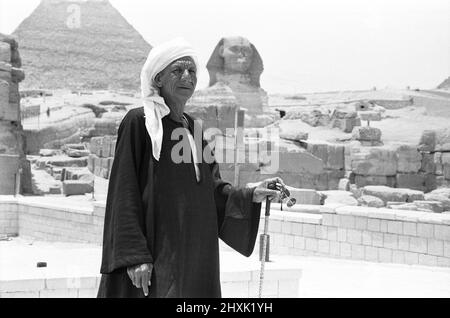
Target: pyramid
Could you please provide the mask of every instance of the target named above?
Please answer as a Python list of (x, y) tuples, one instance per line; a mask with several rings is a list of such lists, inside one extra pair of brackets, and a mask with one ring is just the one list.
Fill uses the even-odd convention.
[(122, 16), (107, 0), (70, 0), (42, 0), (38, 7), (18, 27), (13, 34), (20, 44), (21, 55), (26, 78), (21, 85), (21, 89), (118, 89), (135, 90), (139, 88), (139, 74), (147, 56), (152, 47), (144, 39)]
[(450, 77), (449, 77), (441, 83), (437, 88), (437, 89), (450, 90)]

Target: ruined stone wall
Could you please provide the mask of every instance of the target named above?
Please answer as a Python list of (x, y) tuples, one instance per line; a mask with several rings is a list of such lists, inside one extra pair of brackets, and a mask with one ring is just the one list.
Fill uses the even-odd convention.
[(22, 193), (29, 193), (31, 189), (31, 179), (30, 166), (26, 159), (25, 152), (25, 140), (20, 118), (20, 103), (19, 84), (25, 77), (23, 70), (21, 68), (22, 64), (18, 49), (18, 43), (13, 37), (0, 34), (0, 157), (4, 157), (0, 160), (1, 179), (0, 186), (0, 194), (15, 194), (16, 173), (21, 173), (21, 186), (19, 190)]

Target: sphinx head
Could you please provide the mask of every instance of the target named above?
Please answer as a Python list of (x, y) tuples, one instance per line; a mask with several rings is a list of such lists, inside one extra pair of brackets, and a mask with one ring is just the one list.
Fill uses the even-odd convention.
[(260, 87), (260, 79), (263, 69), (263, 65), (262, 60), (258, 52), (252, 43), (244, 37), (237, 36), (235, 37), (230, 37), (222, 38), (217, 45), (207, 65), (210, 76), (210, 86), (214, 85), (217, 81), (217, 74), (243, 74), (249, 76), (251, 85), (258, 87)]

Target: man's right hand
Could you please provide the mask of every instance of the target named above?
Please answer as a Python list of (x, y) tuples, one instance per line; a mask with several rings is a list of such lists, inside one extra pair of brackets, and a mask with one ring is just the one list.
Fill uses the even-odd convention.
[(142, 288), (145, 296), (148, 296), (149, 290), (149, 286), (151, 286), (151, 279), (153, 267), (153, 264), (147, 263), (149, 264), (143, 264), (130, 267), (127, 268), (127, 272), (130, 279), (135, 287), (140, 288)]

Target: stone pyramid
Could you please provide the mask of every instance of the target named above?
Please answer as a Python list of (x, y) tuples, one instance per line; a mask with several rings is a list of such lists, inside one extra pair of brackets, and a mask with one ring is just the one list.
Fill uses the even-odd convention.
[(50, 89), (120, 89), (135, 90), (139, 88), (139, 74), (147, 56), (152, 47), (142, 37), (107, 0), (43, 0), (28, 18), (23, 21), (13, 33), (17, 38), (21, 46), (21, 55), (26, 78), (21, 85), (23, 89), (45, 88)]
[(441, 83), (437, 88), (440, 89), (446, 90), (450, 90), (450, 77), (449, 77)]

